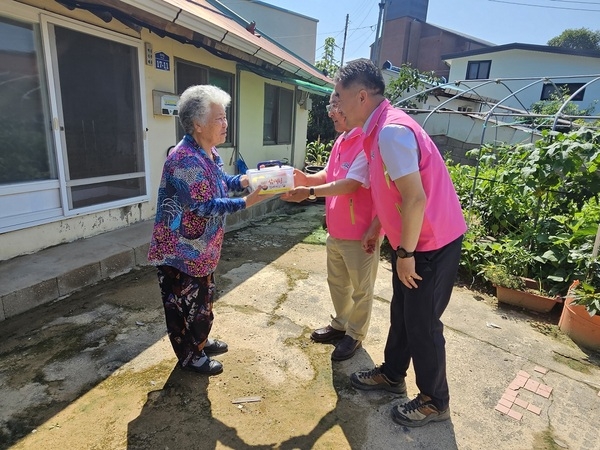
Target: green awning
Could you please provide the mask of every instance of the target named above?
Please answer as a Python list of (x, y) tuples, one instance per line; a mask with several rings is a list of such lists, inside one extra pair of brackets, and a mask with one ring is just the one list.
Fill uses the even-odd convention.
[(325, 85), (319, 85), (302, 80), (289, 77), (274, 73), (258, 67), (245, 64), (239, 64), (240, 68), (254, 73), (260, 76), (285, 83), (296, 85), (298, 89), (312, 94), (329, 97), (333, 91), (333, 87)]
[(294, 80), (289, 80), (298, 86), (298, 89), (314, 94), (329, 97), (333, 91), (333, 88), (326, 86), (322, 86), (311, 83), (301, 80), (296, 79)]

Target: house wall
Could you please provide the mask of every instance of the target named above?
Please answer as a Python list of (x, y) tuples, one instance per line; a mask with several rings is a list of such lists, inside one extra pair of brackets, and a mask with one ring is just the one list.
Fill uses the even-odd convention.
[[(238, 126), (236, 142), (249, 167), (262, 160), (287, 158), (297, 167), (303, 167), (308, 113), (294, 101), (293, 143), (286, 145), (263, 145), (264, 83), (276, 84), (294, 91), (294, 86), (266, 79), (246, 71), (239, 71), (235, 62), (219, 58), (205, 50), (177, 42), (169, 38), (162, 38), (144, 29), (139, 34), (113, 19), (108, 25), (90, 13), (79, 10), (69, 11), (53, 1), (52, 6), (57, 11), (63, 11), (80, 25), (94, 26), (128, 35), (139, 43), (139, 57), (142, 62), (141, 90), (144, 132), (144, 157), (146, 162), (147, 194), (141, 201), (124, 206), (83, 213), (70, 217), (61, 217), (20, 229), (13, 230), (0, 234), (0, 261), (41, 250), (48, 247), (92, 236), (153, 218), (156, 206), (156, 196), (167, 148), (176, 143), (176, 117), (153, 115), (153, 90), (175, 93), (175, 81), (174, 64), (176, 58), (211, 67), (234, 75), (238, 95), (233, 98), (239, 111), (237, 122), (229, 126)], [(165, 52), (171, 59), (171, 70), (165, 71), (144, 64), (144, 43), (151, 43), (154, 52)], [(0, 4), (0, 15), (13, 16), (16, 12), (21, 16), (37, 21), (41, 10), (13, 2), (4, 3)], [(235, 173), (235, 147), (219, 148), (227, 173)]]
[[(600, 74), (600, 59), (598, 58), (514, 49), (504, 51), (458, 58), (453, 59), (450, 72), (449, 80), (465, 80), (467, 72), (467, 66), (470, 61), (477, 61), (492, 60), (489, 79), (521, 78), (521, 80), (509, 80), (505, 81), (506, 86), (499, 83), (492, 83), (479, 87), (476, 91), (481, 95), (500, 100), (523, 87), (536, 81), (535, 78), (547, 77), (552, 79), (555, 83), (583, 83), (591, 81), (592, 77), (570, 78), (561, 78), (575, 75)], [(543, 84), (541, 79), (536, 84), (519, 93), (518, 100), (514, 98), (507, 99), (503, 104), (515, 108), (524, 109), (523, 105), (528, 109), (534, 103), (540, 100)], [(600, 99), (600, 80), (587, 87), (583, 100), (575, 102), (580, 108), (586, 108), (595, 100)], [(469, 80), (469, 86), (473, 86), (478, 80)], [(522, 78), (533, 78), (528, 80)]]
[(282, 45), (311, 64), (315, 63), (316, 33), (318, 20), (272, 5), (258, 1), (242, 0), (220, 0), (220, 2), (236, 12), (248, 22), (255, 21), (257, 28)]
[(306, 146), (306, 135), (308, 116), (307, 111), (300, 108), (295, 101), (296, 127), (292, 143), (277, 145), (263, 145), (263, 117), (262, 112), (264, 108), (264, 85), (268, 84), (281, 87), (285, 89), (294, 90), (293, 86), (277, 81), (265, 79), (251, 72), (245, 71), (240, 71), (240, 115), (239, 132), (240, 136), (239, 145), (239, 150), (249, 168), (256, 168), (258, 162), (269, 160), (285, 160), (297, 167), (302, 168)]

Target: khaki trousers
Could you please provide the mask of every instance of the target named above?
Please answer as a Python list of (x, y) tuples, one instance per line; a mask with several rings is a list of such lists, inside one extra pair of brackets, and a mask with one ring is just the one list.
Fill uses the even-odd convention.
[(361, 242), (357, 240), (345, 240), (333, 238), (329, 235), (326, 242), (327, 254), (327, 279), (332, 300), (335, 311), (335, 317), (332, 317), (331, 326), (339, 330), (345, 330), (347, 335), (361, 342), (366, 336), (369, 325), (373, 300), (374, 284), (376, 278), (380, 254), (380, 245), (376, 246), (375, 251), (371, 254), (366, 253), (361, 246)]

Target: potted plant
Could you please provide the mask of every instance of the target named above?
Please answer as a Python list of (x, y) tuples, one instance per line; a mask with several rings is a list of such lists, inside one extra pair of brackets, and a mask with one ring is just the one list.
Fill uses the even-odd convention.
[(561, 296), (550, 297), (543, 294), (541, 287), (535, 280), (529, 278), (513, 275), (504, 264), (489, 264), (482, 267), (482, 276), (491, 283), (496, 289), (496, 294), (498, 301), (504, 303), (522, 307), (529, 310), (547, 313), (558, 303), (562, 302)]
[(600, 315), (598, 314), (600, 310), (600, 291), (598, 291), (590, 284), (575, 280), (569, 288), (559, 322), (559, 328), (566, 334), (576, 343), (584, 347), (596, 350), (600, 349)]
[(306, 148), (305, 171), (310, 174), (312, 173), (316, 173), (325, 168), (333, 145), (333, 141), (326, 143), (317, 140), (317, 141), (308, 143)]

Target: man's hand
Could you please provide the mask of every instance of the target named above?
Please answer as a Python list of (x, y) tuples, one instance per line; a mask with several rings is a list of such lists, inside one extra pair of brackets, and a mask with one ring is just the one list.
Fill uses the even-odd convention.
[(294, 185), (295, 187), (300, 186), (308, 186), (308, 179), (307, 174), (298, 169), (294, 168), (293, 174), (294, 180)]
[(401, 282), (409, 289), (418, 288), (416, 280), (422, 280), (422, 277), (418, 275), (415, 271), (415, 257), (409, 258), (397, 258), (396, 263), (396, 268), (398, 276)]
[(289, 191), (282, 194), (281, 197), (282, 200), (290, 202), (301, 202), (307, 199), (309, 195), (310, 188), (306, 186), (299, 186), (294, 188)]
[(380, 241), (381, 225), (377, 216), (372, 221), (369, 227), (365, 232), (361, 240), (361, 246), (363, 250), (367, 253), (372, 254), (376, 247), (380, 245)]

